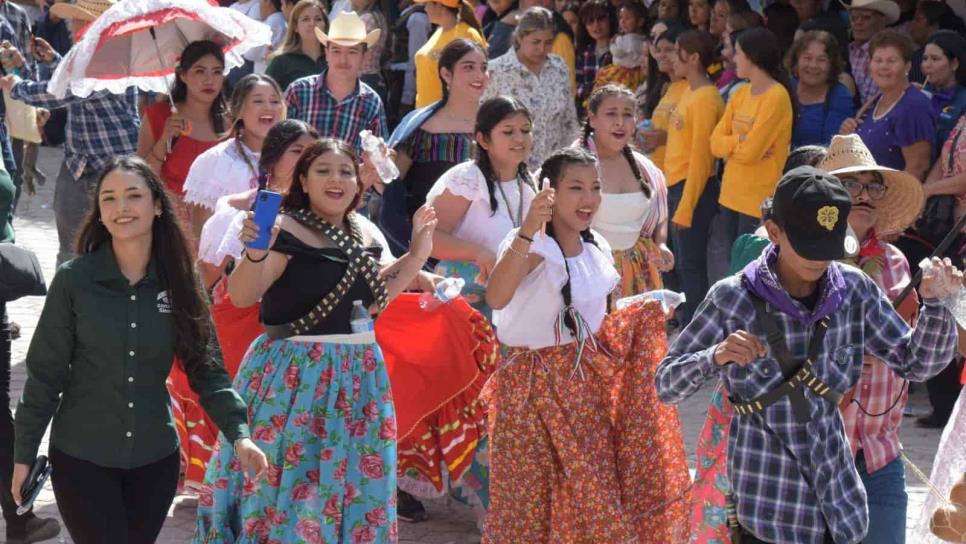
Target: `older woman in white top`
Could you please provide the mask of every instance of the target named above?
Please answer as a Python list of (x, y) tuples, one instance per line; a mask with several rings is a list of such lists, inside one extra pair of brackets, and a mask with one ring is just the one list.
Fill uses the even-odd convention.
[(577, 135), (579, 128), (572, 91), (572, 84), (569, 69), (560, 57), (550, 53), (556, 34), (556, 29), (552, 13), (543, 7), (531, 7), (522, 14), (513, 35), (513, 49), (489, 63), (490, 81), (482, 99), (502, 95), (513, 96), (522, 102), (530, 111), (533, 121), (534, 140), (533, 151), (526, 161), (530, 169), (535, 171), (551, 151), (570, 144)]

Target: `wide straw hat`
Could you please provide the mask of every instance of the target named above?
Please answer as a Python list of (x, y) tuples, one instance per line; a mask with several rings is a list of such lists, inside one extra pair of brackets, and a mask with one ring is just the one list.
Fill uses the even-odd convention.
[(878, 234), (901, 233), (915, 222), (923, 208), (925, 199), (921, 183), (913, 176), (907, 173), (878, 165), (866, 146), (857, 134), (843, 136), (837, 135), (833, 137), (826, 156), (819, 167), (838, 178), (846, 174), (864, 172), (879, 172), (888, 188), (883, 198), (875, 202), (878, 218), (874, 228)]
[(864, 9), (877, 12), (883, 14), (886, 18), (889, 25), (896, 23), (900, 19), (901, 11), (899, 5), (895, 2), (891, 0), (853, 0), (847, 9)]
[(92, 21), (96, 19), (115, 4), (115, 0), (78, 0), (74, 3), (60, 2), (53, 4), (50, 9), (51, 14), (61, 19), (72, 19), (86, 21)]
[(353, 46), (364, 42), (369, 48), (376, 44), (381, 34), (381, 29), (375, 29), (367, 33), (365, 24), (355, 11), (341, 13), (330, 23), (328, 35), (317, 27), (315, 31), (317, 39), (325, 46), (330, 42), (345, 46)]

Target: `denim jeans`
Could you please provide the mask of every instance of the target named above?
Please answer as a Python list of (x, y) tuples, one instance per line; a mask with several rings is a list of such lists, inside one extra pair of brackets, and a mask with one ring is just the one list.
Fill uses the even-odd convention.
[(713, 284), (728, 275), (732, 247), (736, 239), (743, 234), (753, 233), (761, 223), (760, 218), (749, 216), (719, 205), (717, 213), (713, 221), (710, 240), (709, 263), (709, 283)]
[[(716, 213), (720, 187), (717, 179), (711, 178), (708, 182), (695, 207), (690, 228), (684, 228), (673, 224), (669, 224), (669, 236), (670, 248), (675, 256), (675, 272), (677, 288), (685, 293), (687, 300), (677, 311), (677, 318), (682, 326), (688, 325), (699, 303), (704, 299), (708, 289), (708, 263), (707, 254), (712, 222)], [(669, 216), (673, 219), (682, 198), (685, 184), (683, 181), (668, 188), (668, 200)]]
[(869, 518), (869, 530), (863, 542), (867, 544), (905, 544), (906, 520), (908, 498), (905, 488), (904, 466), (900, 456), (885, 466), (871, 474), (867, 473), (864, 456), (860, 450), (856, 458), (856, 466), (868, 496)]

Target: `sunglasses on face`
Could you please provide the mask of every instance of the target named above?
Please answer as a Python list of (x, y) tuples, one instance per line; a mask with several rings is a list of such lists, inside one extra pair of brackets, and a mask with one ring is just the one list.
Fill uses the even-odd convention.
[(871, 200), (879, 200), (885, 196), (888, 188), (885, 184), (878, 182), (873, 182), (866, 184), (854, 179), (845, 179), (841, 181), (843, 185), (853, 198), (858, 198), (865, 190)]

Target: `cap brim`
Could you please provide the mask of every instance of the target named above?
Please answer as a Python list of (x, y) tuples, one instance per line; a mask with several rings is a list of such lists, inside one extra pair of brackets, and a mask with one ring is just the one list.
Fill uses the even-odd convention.
[(847, 246), (847, 230), (843, 230), (840, 236), (827, 236), (820, 238), (796, 233), (786, 229), (785, 233), (795, 253), (805, 259), (812, 261), (835, 261), (843, 259), (848, 255)]
[(50, 13), (54, 16), (60, 19), (72, 19), (88, 21), (92, 21), (96, 19), (97, 15), (89, 11), (83, 9), (73, 4), (62, 2), (53, 4), (50, 8)]

